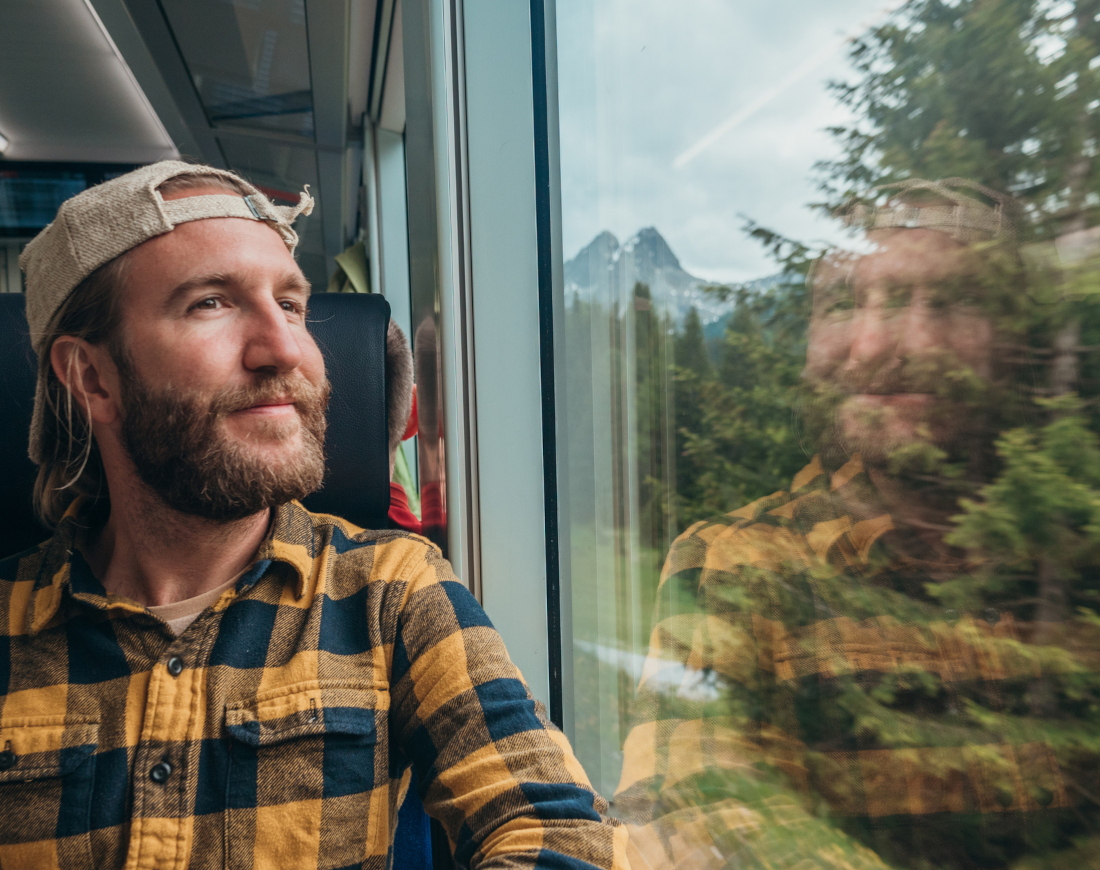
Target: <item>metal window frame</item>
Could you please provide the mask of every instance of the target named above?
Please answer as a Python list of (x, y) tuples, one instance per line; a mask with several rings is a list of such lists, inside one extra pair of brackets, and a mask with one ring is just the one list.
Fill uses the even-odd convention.
[[(405, 59), (406, 137), (413, 331), (429, 320), (437, 329), (434, 349), (443, 386), (435, 397), (421, 394), (419, 403), (440, 402), (445, 435), (448, 524), (445, 542), (454, 567), (482, 602), (535, 695), (546, 704), (555, 723), (572, 725), (562, 642), (568, 634), (568, 614), (562, 607), (557, 470), (560, 421), (556, 415), (554, 319), (562, 301), (553, 2), (501, 3), (490, 0), (401, 0)], [(426, 437), (421, 444), (422, 487), (426, 468)]]
[[(409, 252), (413, 342), (418, 368), (418, 404), (422, 426), (418, 444), (422, 506), (425, 487), (445, 477), (447, 523), (435, 541), (444, 548), (458, 575), (481, 598), (476, 438), (477, 419), (473, 369), (467, 206), (461, 20), (456, 0), (401, 0), (406, 107), (405, 145), (408, 198)], [(438, 390), (425, 389), (429, 369), (439, 376)], [(442, 421), (441, 432), (426, 432), (425, 421)], [(437, 444), (441, 435), (444, 447), (441, 470)]]

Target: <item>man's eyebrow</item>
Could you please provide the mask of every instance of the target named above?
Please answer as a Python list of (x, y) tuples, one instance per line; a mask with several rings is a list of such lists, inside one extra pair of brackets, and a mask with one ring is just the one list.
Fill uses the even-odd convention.
[(301, 292), (308, 298), (312, 292), (312, 285), (303, 275), (299, 274), (287, 275), (284, 280), (280, 282), (280, 289), (287, 290), (297, 290)]
[(206, 287), (224, 287), (241, 284), (240, 277), (227, 273), (211, 273), (193, 277), (184, 281), (172, 289), (165, 303), (165, 308), (170, 308), (183, 297), (199, 288)]
[[(197, 289), (209, 287), (228, 287), (235, 286), (240, 287), (247, 286), (250, 282), (247, 276), (235, 273), (216, 272), (197, 276), (187, 279), (172, 289), (165, 304), (167, 308), (173, 307), (181, 299)], [(299, 291), (309, 298), (312, 288), (310, 282), (303, 276), (299, 274), (289, 274), (279, 282), (279, 289), (283, 291)]]

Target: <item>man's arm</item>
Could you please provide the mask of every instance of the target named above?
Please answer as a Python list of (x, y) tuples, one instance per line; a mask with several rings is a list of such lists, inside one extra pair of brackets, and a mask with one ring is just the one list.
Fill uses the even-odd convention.
[(391, 687), (393, 735), (402, 752), (414, 763), (426, 810), (443, 824), (459, 865), (479, 868), (551, 866), (626, 869), (626, 830), (606, 816), (608, 804), (594, 791), (563, 734), (548, 721), (541, 706), (535, 702), (480, 605), (452, 575), (449, 564), (432, 549), (408, 577), (393, 650)]

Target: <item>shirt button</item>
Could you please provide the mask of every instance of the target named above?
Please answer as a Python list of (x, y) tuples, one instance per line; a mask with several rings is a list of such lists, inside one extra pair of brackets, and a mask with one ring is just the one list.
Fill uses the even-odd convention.
[(1000, 614), (998, 610), (992, 607), (985, 610), (984, 615), (985, 620), (991, 625), (995, 625), (1000, 619)]
[(15, 753), (10, 750), (5, 750), (0, 753), (0, 771), (5, 771), (14, 767), (17, 761), (17, 757)]
[(182, 672), (184, 668), (183, 660), (178, 656), (172, 656), (166, 663), (167, 670), (172, 677), (178, 677)]
[(149, 775), (150, 779), (155, 783), (162, 784), (167, 781), (172, 771), (172, 766), (166, 761), (162, 761), (151, 768)]

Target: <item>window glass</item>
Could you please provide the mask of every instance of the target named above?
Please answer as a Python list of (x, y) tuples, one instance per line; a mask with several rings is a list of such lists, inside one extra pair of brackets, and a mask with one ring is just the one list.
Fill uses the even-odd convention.
[(1100, 7), (1092, 0), (781, 0), (771, 3), (556, 0), (564, 284), (560, 468), (564, 556), (572, 631), (567, 652), (576, 750), (595, 784), (630, 827), (632, 858), (638, 867), (1053, 868), (1093, 866), (1100, 851), (1100, 199)]
[(304, 0), (163, 0), (162, 4), (211, 123), (216, 126), (231, 125), (254, 127), (313, 136), (313, 112)]

